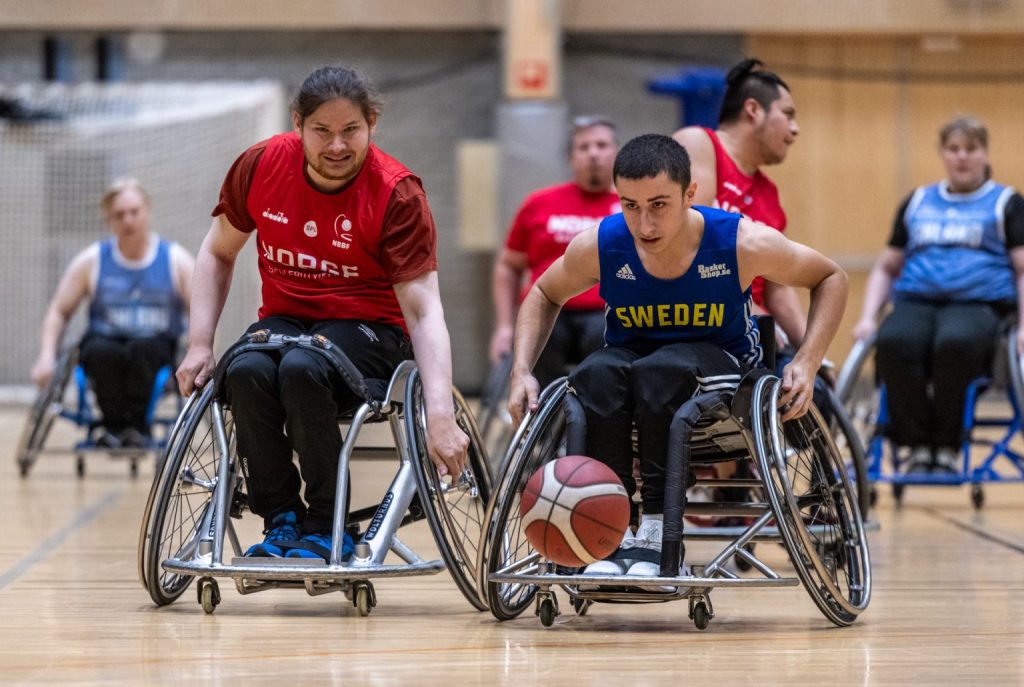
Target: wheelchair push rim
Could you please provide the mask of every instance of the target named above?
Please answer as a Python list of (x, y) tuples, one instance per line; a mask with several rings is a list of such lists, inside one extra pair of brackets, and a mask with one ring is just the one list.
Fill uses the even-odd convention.
[(414, 474), (429, 525), (442, 558), (461, 593), (478, 610), (487, 610), (484, 588), (479, 585), (481, 558), (480, 547), (484, 532), (486, 508), (491, 492), (491, 479), (486, 452), (470, 408), (460, 393), (453, 388), (453, 401), (456, 422), (469, 438), (467, 469), (456, 478), (442, 478), (428, 454), (426, 436), (427, 419), (422, 384), (418, 372), (413, 369), (407, 382), (405, 404), (405, 433), (414, 466)]
[(838, 626), (850, 625), (869, 604), (871, 592), (870, 558), (862, 520), (846, 469), (820, 413), (813, 405), (804, 417), (781, 424), (778, 408), (781, 381), (774, 377), (760, 379), (754, 391), (753, 434), (754, 447), (781, 535), (797, 573), (812, 599), (826, 617)]

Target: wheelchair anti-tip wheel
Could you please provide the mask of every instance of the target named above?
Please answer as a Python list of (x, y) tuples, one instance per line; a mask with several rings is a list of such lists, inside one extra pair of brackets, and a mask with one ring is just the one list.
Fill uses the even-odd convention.
[(838, 626), (850, 625), (870, 602), (871, 578), (868, 547), (859, 510), (843, 459), (837, 450), (828, 427), (814, 406), (802, 417), (782, 424), (777, 404), (782, 381), (769, 376), (758, 380), (752, 396), (753, 437), (756, 455), (781, 535), (797, 573), (812, 599), (826, 617)]
[(458, 391), (452, 390), (456, 422), (470, 439), (467, 466), (462, 475), (441, 477), (427, 452), (426, 431), (426, 410), (419, 373), (415, 370), (410, 373), (406, 387), (405, 410), (405, 430), (407, 437), (415, 439), (409, 444), (415, 453), (412, 457), (418, 493), (425, 506), (424, 511), (442, 557), (454, 581), (467, 600), (478, 610), (488, 610), (483, 589), (480, 585), (480, 544), (483, 534), (487, 504), (491, 493), (491, 478), (485, 450), (470, 408)]

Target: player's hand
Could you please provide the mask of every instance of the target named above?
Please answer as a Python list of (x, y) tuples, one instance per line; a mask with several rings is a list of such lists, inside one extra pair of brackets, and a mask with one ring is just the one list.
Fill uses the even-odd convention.
[(52, 378), (55, 371), (56, 362), (54, 356), (41, 355), (34, 364), (31, 371), (31, 378), (38, 388), (43, 389), (49, 382)]
[(540, 390), (538, 381), (530, 372), (520, 373), (513, 372), (511, 380), (508, 407), (514, 426), (518, 427), (527, 413), (537, 410), (538, 400)]
[(499, 326), (494, 331), (491, 338), (489, 348), (489, 360), (492, 365), (497, 365), (503, 356), (511, 352), (512, 348), (514, 331), (513, 327), (509, 326)]
[(190, 346), (185, 357), (176, 372), (176, 377), (180, 391), (183, 396), (189, 396), (195, 389), (203, 387), (211, 378), (214, 368), (214, 356), (212, 350), (204, 346)]
[(466, 467), (469, 438), (451, 416), (441, 417), (427, 415), (427, 446), (428, 454), (441, 476), (450, 475), (456, 480)]
[(819, 365), (805, 363), (797, 357), (783, 369), (782, 390), (779, 397), (779, 408), (783, 413), (781, 418), (783, 422), (803, 416), (808, 411), (813, 399), (814, 382)]

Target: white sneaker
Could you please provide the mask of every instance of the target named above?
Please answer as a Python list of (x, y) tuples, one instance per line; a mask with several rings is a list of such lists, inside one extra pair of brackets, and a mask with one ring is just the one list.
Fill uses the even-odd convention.
[(648, 560), (635, 560), (626, 570), (626, 575), (651, 576), (656, 576), (660, 574), (660, 557), (663, 534), (663, 521), (658, 519), (648, 519), (642, 521), (632, 543), (628, 548), (641, 550), (647, 553), (647, 557), (654, 557), (650, 555), (655, 553), (659, 563)]
[[(584, 569), (583, 574), (600, 575), (623, 575), (632, 562), (631, 560), (619, 559), (604, 559), (590, 564)], [(631, 548), (635, 540), (631, 529), (627, 528), (621, 543), (619, 549)], [(611, 555), (619, 552), (617, 551)]]
[(936, 471), (954, 474), (959, 474), (961, 470), (961, 462), (958, 454), (954, 449), (948, 448), (939, 448), (936, 452), (934, 462)]
[(926, 446), (916, 446), (911, 451), (903, 466), (903, 474), (925, 474), (930, 472), (932, 464), (932, 457), (930, 448)]

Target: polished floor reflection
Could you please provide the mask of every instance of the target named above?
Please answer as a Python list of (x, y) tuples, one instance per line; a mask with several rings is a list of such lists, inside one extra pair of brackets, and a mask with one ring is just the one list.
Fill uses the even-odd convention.
[[(714, 592), (715, 617), (704, 633), (693, 628), (685, 603), (637, 606), (601, 604), (577, 618), (563, 596), (562, 615), (546, 630), (531, 612), (505, 624), (470, 608), (447, 575), (378, 581), (378, 607), (365, 619), (338, 593), (314, 598), (295, 590), (278, 590), (242, 597), (228, 584), (221, 584), (223, 599), (214, 616), (203, 615), (192, 588), (174, 605), (156, 609), (136, 578), (137, 529), (153, 468), (146, 463), (133, 481), (126, 464), (99, 455), (89, 461), (84, 479), (76, 478), (73, 459), (44, 456), (25, 480), (18, 478), (12, 453), (24, 410), (15, 408), (0, 411), (0, 428), (11, 440), (0, 458), (0, 518), (5, 525), (0, 544), (0, 684), (247, 685), (316, 684), (363, 685), (588, 684), (807, 684), (894, 685), (1024, 684), (1024, 485), (988, 486), (984, 510), (975, 514), (966, 488), (909, 488), (899, 510), (883, 487), (876, 513), (881, 528), (871, 533), (875, 596), (868, 611), (851, 628), (835, 628), (819, 613), (802, 588)], [(379, 494), (394, 468), (384, 461), (356, 465), (354, 500), (358, 506)], [(403, 530), (403, 539), (425, 555), (436, 555), (425, 524)], [(250, 519), (242, 536), (255, 539), (259, 525)]]

